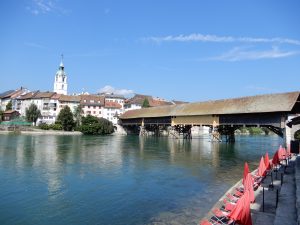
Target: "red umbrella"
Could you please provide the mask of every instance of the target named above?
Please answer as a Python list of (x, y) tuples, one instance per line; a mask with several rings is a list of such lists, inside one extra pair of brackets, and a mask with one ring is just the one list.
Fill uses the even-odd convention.
[(243, 181), (242, 182), (244, 186), (244, 183), (245, 179), (249, 172), (249, 167), (247, 162), (246, 161), (244, 167), (244, 172)]
[(279, 149), (279, 159), (282, 160), (286, 158), (286, 149), (282, 147)]
[(250, 202), (254, 202), (255, 200), (253, 186), (254, 186), (254, 182), (251, 174), (249, 173), (246, 177), (245, 181), (244, 186), (245, 191), (249, 191), (249, 198)]
[(270, 168), (270, 163), (269, 159), (268, 152), (266, 152), (265, 157), (265, 164), (266, 170), (269, 170)]
[(279, 150), (277, 150), (274, 155), (272, 160), (272, 164), (276, 166), (276, 165), (280, 164), (279, 155)]
[(263, 156), (262, 155), (258, 169), (258, 176), (262, 176), (261, 177), (265, 175), (266, 169), (266, 168)]
[(245, 193), (241, 198), (236, 205), (236, 207), (229, 213), (228, 217), (233, 220), (242, 225), (252, 225), (251, 213), (250, 208), (249, 191), (245, 191)]

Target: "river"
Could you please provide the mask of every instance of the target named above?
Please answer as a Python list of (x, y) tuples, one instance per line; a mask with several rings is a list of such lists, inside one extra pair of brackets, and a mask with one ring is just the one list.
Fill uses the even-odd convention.
[(0, 225), (13, 224), (55, 225), (66, 224), (98, 224), (109, 225), (120, 224), (125, 225), (148, 224), (196, 224), (225, 192), (242, 177), (244, 161), (248, 161), (250, 169), (255, 169), (258, 165), (260, 157), (268, 150), (270, 158), (283, 140), (276, 136), (236, 136), (236, 144), (218, 143), (211, 143), (207, 139), (177, 140), (165, 138), (126, 136), (69, 136), (47, 135), (0, 135)]

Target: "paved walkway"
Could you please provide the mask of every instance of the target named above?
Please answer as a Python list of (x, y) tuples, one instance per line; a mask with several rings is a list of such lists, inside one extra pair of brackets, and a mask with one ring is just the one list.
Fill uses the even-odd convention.
[[(300, 155), (298, 156), (293, 156), (291, 160), (289, 161), (288, 166), (283, 166), (277, 171), (266, 177), (259, 188), (255, 192), (255, 203), (251, 204), (252, 225), (300, 225)], [(219, 208), (223, 204), (222, 199), (226, 197), (226, 193), (215, 205), (213, 208)], [(232, 193), (235, 188), (242, 185), (240, 181), (230, 189), (227, 193)], [(205, 217), (209, 219), (212, 215), (210, 211)]]
[[(300, 156), (296, 157), (294, 156), (286, 168), (282, 167), (278, 172), (273, 172), (273, 181), (274, 187), (270, 187), (271, 181), (271, 176), (269, 176), (265, 179), (263, 183), (255, 193), (256, 195), (256, 203), (251, 205), (252, 219), (253, 225), (297, 225), (297, 220), (299, 221), (300, 191)], [(297, 211), (296, 203), (297, 202), (298, 209)]]

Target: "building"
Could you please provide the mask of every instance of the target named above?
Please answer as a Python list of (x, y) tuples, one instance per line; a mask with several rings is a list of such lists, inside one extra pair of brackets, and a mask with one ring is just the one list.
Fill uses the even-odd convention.
[(60, 96), (60, 95), (54, 92), (38, 92), (32, 99), (32, 103), (34, 103), (40, 111), (41, 113), (41, 117), (37, 120), (37, 124), (43, 123), (50, 124), (54, 123), (58, 114), (58, 100)]
[(102, 107), (103, 108), (105, 104), (105, 98), (104, 96), (94, 95), (81, 95), (81, 97), (80, 104), (82, 108), (83, 116), (91, 115), (99, 118), (103, 117)]
[(81, 96), (60, 95), (59, 100), (58, 98), (58, 103), (59, 105), (57, 114), (59, 114), (60, 110), (64, 108), (66, 106), (68, 106), (74, 115), (76, 108), (80, 105), (81, 97)]
[(8, 110), (4, 112), (3, 115), (3, 121), (10, 121), (20, 116), (20, 113), (18, 111), (14, 110)]
[(120, 103), (116, 102), (109, 101), (105, 100), (105, 105), (103, 111), (103, 118), (104, 118), (112, 122), (114, 126), (118, 124), (118, 120), (119, 116), (123, 113), (122, 106)]
[(63, 57), (63, 55), (61, 61), (58, 71), (56, 73), (54, 83), (54, 87), (53, 92), (55, 92), (59, 94), (67, 95), (67, 87), (68, 89), (67, 80), (67, 75), (64, 70)]
[(1, 94), (0, 95), (0, 110), (6, 110), (6, 106), (11, 100), (12, 104), (12, 108), (14, 111), (17, 107), (17, 100), (20, 96), (29, 92), (28, 89), (27, 89), (23, 87), (18, 88), (20, 89), (14, 90), (10, 90), (5, 92)]
[(175, 104), (164, 99), (147, 95), (135, 94), (135, 96), (131, 98), (126, 101), (124, 107), (125, 111), (139, 109), (141, 109), (144, 101), (147, 99), (150, 107), (163, 106), (167, 105), (171, 105)]
[(32, 91), (34, 92), (29, 92), (23, 95), (19, 96), (16, 100), (17, 101), (16, 105), (17, 105), (15, 109), (16, 110), (20, 113), (21, 116), (26, 116), (26, 110), (34, 102), (33, 98), (40, 92), (38, 91)]

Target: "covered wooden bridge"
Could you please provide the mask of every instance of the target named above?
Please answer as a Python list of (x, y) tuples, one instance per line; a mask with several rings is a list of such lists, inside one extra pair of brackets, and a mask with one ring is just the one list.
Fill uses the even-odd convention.
[(234, 131), (239, 128), (249, 126), (262, 127), (266, 127), (283, 137), (288, 115), (300, 113), (300, 92), (288, 92), (290, 93), (272, 94), (221, 100), (192, 103), (139, 109), (125, 112), (120, 118), (120, 122), (123, 127), (129, 131), (137, 131), (142, 135), (150, 131), (155, 134), (159, 134), (161, 130), (167, 129), (174, 135), (183, 134), (183, 138), (191, 138), (190, 131), (192, 126), (207, 126), (211, 127), (213, 136), (218, 139), (218, 135), (225, 135), (228, 142), (234, 141)]

